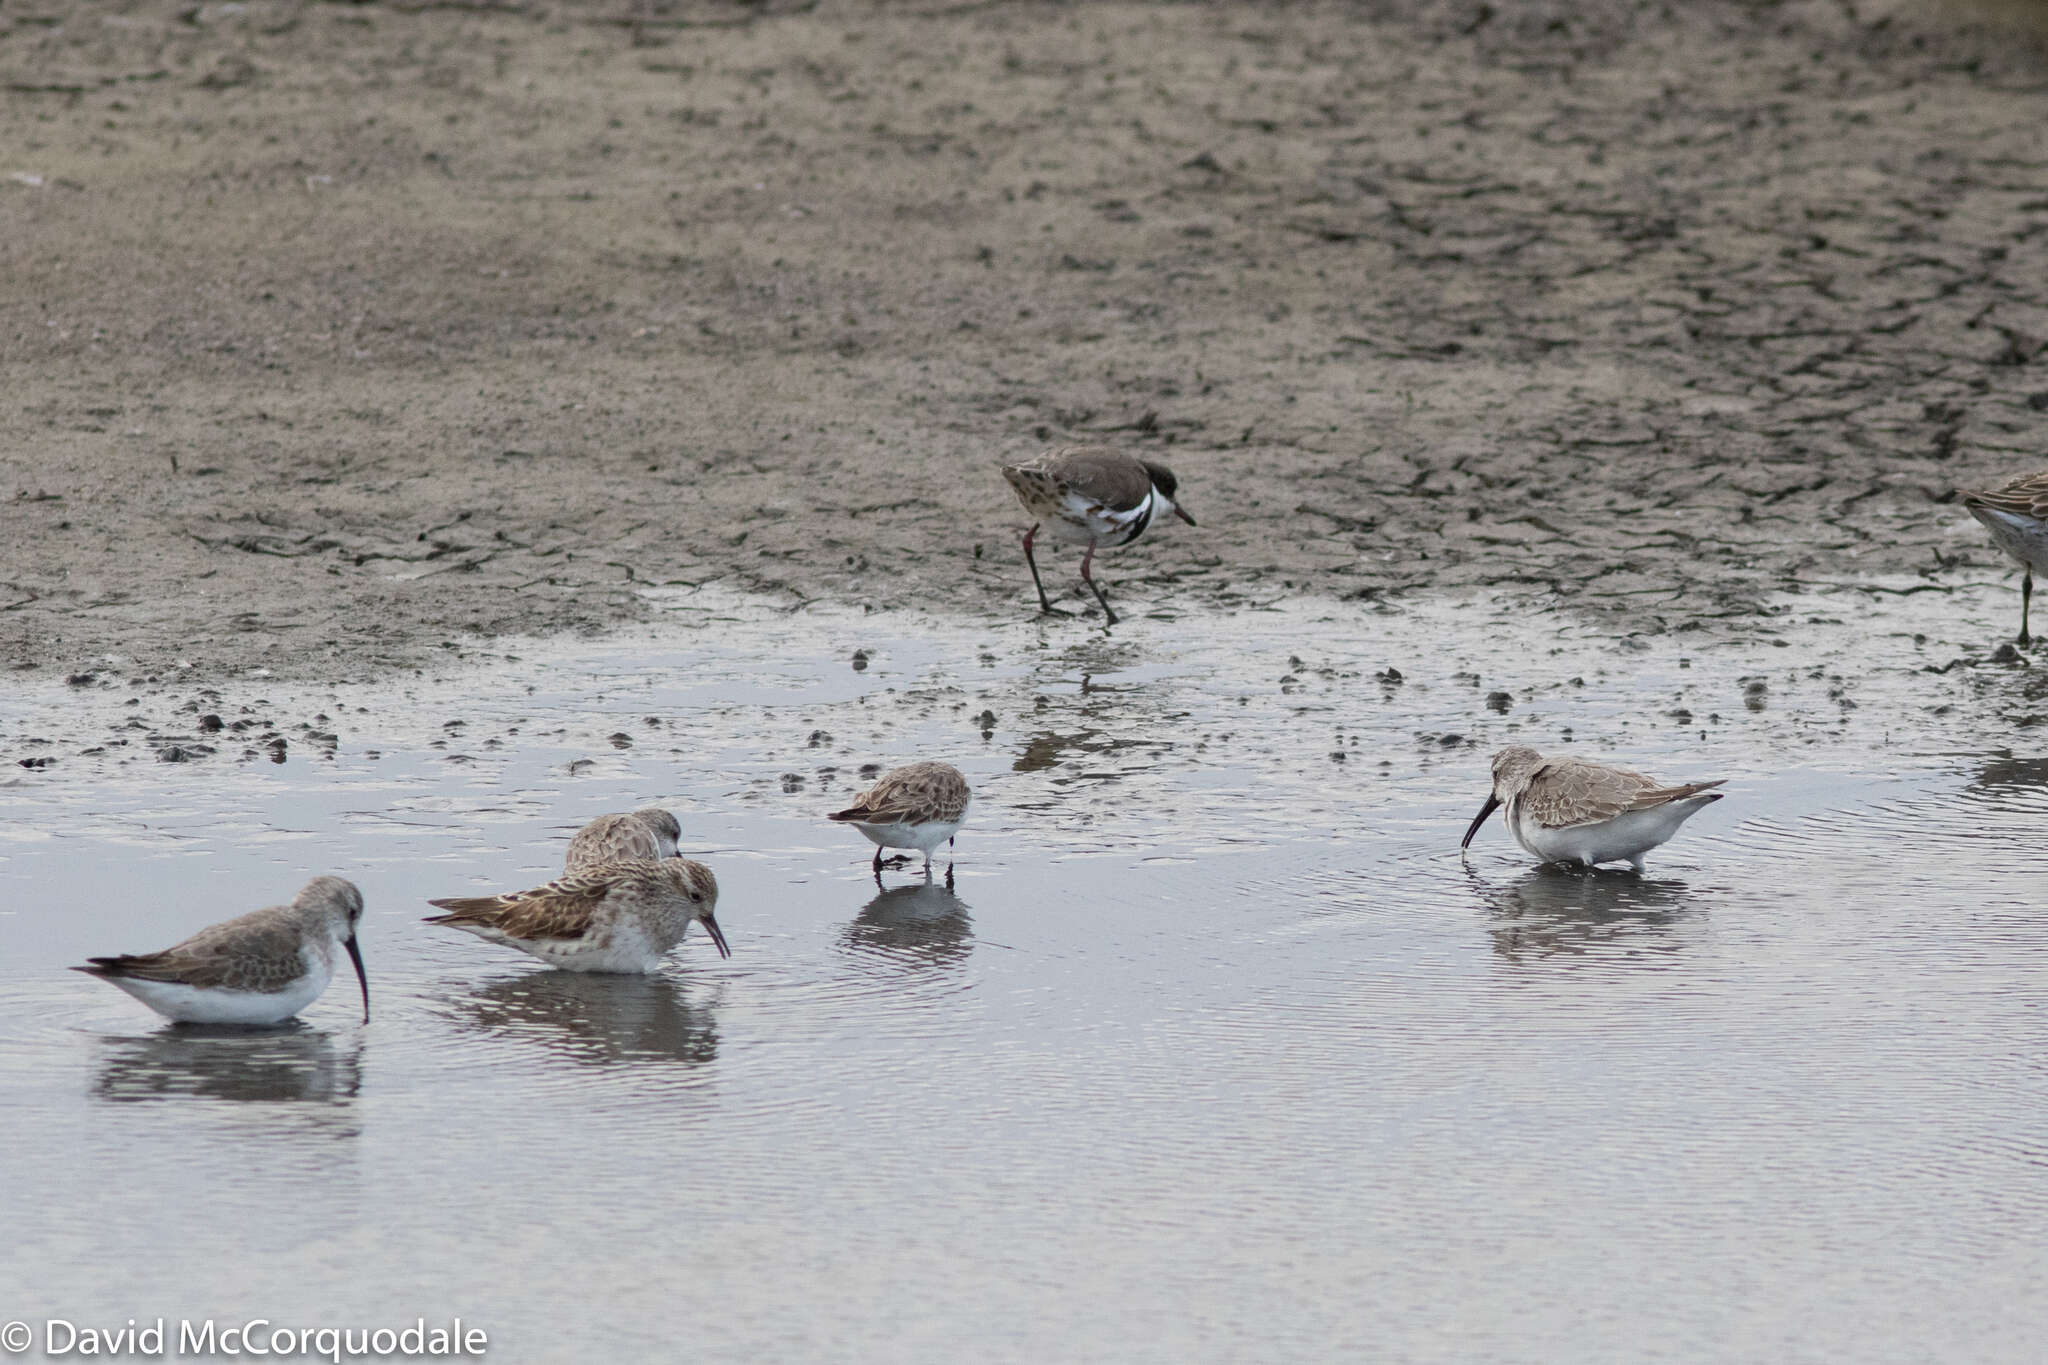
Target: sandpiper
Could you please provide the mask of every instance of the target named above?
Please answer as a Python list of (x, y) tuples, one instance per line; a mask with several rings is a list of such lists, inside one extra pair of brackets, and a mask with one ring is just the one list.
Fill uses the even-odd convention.
[(1964, 508), (1988, 529), (1999, 546), (2023, 565), (2022, 596), (2022, 625), (2016, 642), (2023, 647), (2030, 643), (2028, 620), (2034, 568), (2048, 572), (2048, 470), (2021, 477), (1995, 489), (1958, 492)]
[(941, 844), (951, 841), (963, 822), (972, 793), (960, 770), (944, 763), (923, 761), (892, 769), (854, 799), (850, 806), (827, 817), (834, 821), (850, 823), (877, 845), (872, 868), (879, 883), (884, 848), (909, 848), (925, 853), (925, 873), (930, 874), (933, 850)]
[(675, 816), (664, 808), (650, 807), (629, 813), (600, 815), (581, 828), (571, 840), (565, 859), (565, 872), (574, 873), (595, 865), (629, 859), (658, 860), (677, 856), (681, 828)]
[(320, 996), (335, 974), (336, 948), (346, 950), (361, 984), (365, 1022), (369, 1013), (368, 987), (355, 932), (364, 907), (360, 890), (344, 879), (325, 875), (311, 880), (289, 905), (264, 908), (209, 927), (159, 953), (95, 957), (76, 970), (111, 982), (163, 1016), (181, 1023), (266, 1025), (284, 1022)]
[(561, 969), (590, 972), (653, 973), (665, 954), (681, 942), (692, 919), (702, 924), (722, 957), (731, 953), (714, 915), (718, 888), (711, 870), (690, 858), (671, 857), (659, 860), (627, 859), (592, 865), (531, 890), (492, 896), (436, 899), (428, 903), (450, 912), (425, 921), (462, 929), (488, 941), (514, 947)]
[(1492, 759), (1493, 790), (1460, 844), (1464, 849), (1494, 810), (1505, 803), (1507, 824), (1519, 845), (1545, 862), (1589, 866), (1626, 859), (1638, 873), (1643, 871), (1643, 853), (1667, 841), (1687, 819), (1724, 794), (1710, 791), (1726, 779), (1668, 786), (1633, 771), (1572, 758), (1546, 758), (1530, 748), (1518, 746), (1501, 749)]
[(1102, 607), (1108, 625), (1118, 620), (1091, 574), (1092, 558), (1098, 547), (1128, 545), (1142, 535), (1157, 514), (1168, 511), (1193, 527), (1195, 521), (1175, 500), (1177, 481), (1173, 473), (1162, 465), (1107, 448), (1072, 446), (1057, 448), (1023, 464), (1001, 466), (1001, 471), (1034, 523), (1024, 535), (1023, 548), (1045, 614), (1053, 612), (1035, 564), (1032, 544), (1041, 524), (1062, 540), (1087, 546), (1081, 565), (1081, 576)]

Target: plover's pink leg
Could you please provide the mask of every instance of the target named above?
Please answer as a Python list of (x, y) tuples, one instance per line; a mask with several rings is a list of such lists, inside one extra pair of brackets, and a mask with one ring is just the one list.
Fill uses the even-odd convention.
[(1091, 573), (1092, 557), (1096, 547), (1095, 543), (1092, 539), (1081, 564), (1081, 575), (1084, 581), (1097, 598), (1105, 614), (1106, 624), (1113, 625), (1117, 623), (1118, 618), (1109, 605), (1101, 589), (1093, 581)]
[(1034, 523), (1024, 536), (1023, 547), (1031, 574), (1041, 602), (1041, 614), (1054, 614), (1055, 610), (1047, 597), (1038, 571), (1036, 567), (1033, 549), (1035, 534), (1039, 527), (1039, 523)]

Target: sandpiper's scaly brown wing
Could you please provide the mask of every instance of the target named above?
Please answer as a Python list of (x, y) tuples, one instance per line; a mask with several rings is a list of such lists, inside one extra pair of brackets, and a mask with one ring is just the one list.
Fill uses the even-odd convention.
[(1651, 809), (1723, 785), (1725, 779), (1665, 787), (1647, 775), (1616, 767), (1573, 760), (1551, 760), (1534, 774), (1520, 800), (1521, 810), (1546, 828), (1559, 829), (1611, 820), (1626, 813)]
[(572, 839), (565, 855), (565, 870), (569, 872), (584, 871), (602, 864), (630, 859), (658, 860), (675, 854), (681, 830), (673, 814), (659, 807), (648, 807), (631, 813), (601, 815), (581, 828)]
[(833, 820), (874, 824), (958, 822), (964, 815), (971, 793), (963, 775), (950, 765), (933, 762), (919, 762), (890, 771), (859, 796), (845, 809), (827, 817)]
[(535, 940), (580, 938), (589, 932), (607, 897), (621, 885), (622, 877), (616, 867), (598, 871), (571, 874), (530, 890), (492, 896), (433, 899), (428, 903), (451, 913), (428, 918), (426, 922), (456, 926), (477, 926), (492, 929), (513, 938)]
[(2023, 476), (1997, 488), (1960, 491), (1960, 499), (1966, 509), (1974, 511), (1983, 508), (2029, 518), (2048, 523), (2048, 469)]
[(107, 977), (121, 976), (208, 989), (257, 992), (277, 992), (305, 974), (302, 931), (284, 906), (264, 908), (208, 927), (163, 951), (145, 954), (92, 957), (81, 971)]

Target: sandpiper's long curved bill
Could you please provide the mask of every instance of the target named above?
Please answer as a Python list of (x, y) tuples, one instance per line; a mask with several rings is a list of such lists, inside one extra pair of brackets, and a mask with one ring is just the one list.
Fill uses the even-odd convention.
[(722, 957), (729, 958), (731, 954), (728, 945), (720, 927), (712, 915), (704, 915), (700, 920), (706, 931), (711, 938)]
[(1502, 803), (1497, 795), (1490, 794), (1485, 804), (1468, 828), (1461, 842), (1461, 850), (1467, 847), (1473, 838), (1489, 817)]
[(364, 1023), (369, 1021), (369, 995), (364, 965), (355, 935), (351, 935), (342, 942), (352, 962), (360, 983), (364, 1008)]

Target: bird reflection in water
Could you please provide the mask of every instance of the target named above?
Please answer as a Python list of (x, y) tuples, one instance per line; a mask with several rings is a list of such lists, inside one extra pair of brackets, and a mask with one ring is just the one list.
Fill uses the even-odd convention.
[(1494, 920), (1488, 931), (1495, 953), (1515, 963), (1546, 959), (1615, 961), (1647, 954), (1652, 962), (1677, 952), (1681, 946), (1669, 932), (1693, 911), (1693, 894), (1683, 880), (1647, 878), (1630, 871), (1569, 869), (1542, 864), (1505, 883), (1489, 883), (1468, 866), (1467, 877)]
[(842, 943), (849, 950), (882, 958), (907, 966), (931, 968), (962, 964), (972, 951), (972, 927), (967, 905), (948, 887), (929, 882), (889, 889), (872, 898), (843, 933)]
[(1984, 761), (1968, 785), (1971, 796), (2010, 800), (2017, 796), (2024, 805), (2033, 806), (2048, 790), (2048, 758), (2016, 758), (2008, 756)]
[(542, 971), (503, 978), (477, 989), (451, 983), (448, 995), (466, 1025), (483, 1031), (529, 1037), (559, 1056), (581, 1064), (604, 1065), (624, 1060), (662, 1060), (701, 1065), (716, 1058), (719, 1039), (712, 1007), (690, 1002), (687, 985), (664, 976)]
[(322, 1030), (295, 1022), (287, 1027), (259, 1031), (229, 1026), (176, 1025), (143, 1037), (109, 1038), (92, 1091), (94, 1098), (111, 1102), (142, 1102), (194, 1098), (239, 1102), (293, 1102), (345, 1105), (358, 1095), (362, 1082), (361, 1039), (353, 1034), (341, 1040)]

